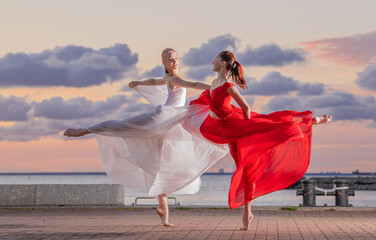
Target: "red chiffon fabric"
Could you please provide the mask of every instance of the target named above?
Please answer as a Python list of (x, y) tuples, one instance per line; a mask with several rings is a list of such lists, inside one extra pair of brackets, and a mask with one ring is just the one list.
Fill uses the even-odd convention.
[(230, 208), (240, 207), (252, 200), (258, 197), (290, 186), (303, 177), (308, 167), (310, 160), (312, 117), (312, 113), (309, 111), (302, 112), (290, 111), (280, 111), (265, 115), (251, 112), (251, 119), (244, 119), (241, 109), (231, 105), (231, 97), (227, 92), (227, 88), (234, 85), (228, 82), (222, 86), (214, 89), (210, 95), (209, 90), (202, 93), (199, 98), (191, 102), (191, 104), (209, 104), (212, 110), (221, 120), (215, 119), (209, 116), (205, 119), (200, 128), (201, 134), (207, 139), (215, 143), (225, 143), (229, 144), (231, 154), (236, 164), (237, 168), (233, 175), (231, 182), (228, 201)]

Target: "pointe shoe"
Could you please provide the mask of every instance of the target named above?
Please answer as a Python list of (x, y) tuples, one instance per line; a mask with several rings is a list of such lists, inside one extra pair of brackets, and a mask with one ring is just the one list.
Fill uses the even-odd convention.
[(331, 122), (330, 121), (332, 120), (332, 116), (328, 115), (322, 115), (314, 118), (315, 123), (312, 124), (315, 125)]

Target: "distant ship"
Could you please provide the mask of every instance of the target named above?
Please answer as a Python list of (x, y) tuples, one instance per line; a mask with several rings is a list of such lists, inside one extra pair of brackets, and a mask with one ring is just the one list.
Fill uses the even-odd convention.
[(351, 173), (354, 175), (376, 175), (376, 173), (372, 172), (361, 172), (358, 170), (356, 170)]

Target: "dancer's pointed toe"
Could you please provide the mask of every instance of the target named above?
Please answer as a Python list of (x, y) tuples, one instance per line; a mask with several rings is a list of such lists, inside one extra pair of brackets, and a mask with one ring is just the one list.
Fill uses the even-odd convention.
[(167, 221), (166, 220), (166, 215), (165, 211), (161, 208), (158, 207), (156, 210), (156, 211), (160, 218), (163, 226), (168, 227), (172, 227), (175, 226)]
[(64, 135), (68, 137), (80, 137), (85, 135), (89, 133), (91, 133), (86, 129), (75, 129), (69, 128), (65, 130), (63, 134)]
[(322, 116), (314, 117), (312, 120), (312, 124), (315, 125), (326, 123), (330, 122), (332, 120), (332, 116), (330, 115), (320, 115)]
[(243, 222), (244, 226), (239, 229), (242, 231), (247, 231), (249, 228), (249, 226), (253, 218), (253, 214), (251, 214), (248, 219), (248, 222)]

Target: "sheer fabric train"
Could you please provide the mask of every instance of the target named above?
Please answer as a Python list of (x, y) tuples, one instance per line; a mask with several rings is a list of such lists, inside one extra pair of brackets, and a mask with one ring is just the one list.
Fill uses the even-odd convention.
[(186, 88), (169, 89), (168, 84), (157, 86), (144, 86), (140, 85), (135, 88), (142, 96), (155, 106), (155, 110), (120, 121), (111, 120), (89, 127), (88, 130), (96, 135), (101, 160), (107, 174), (112, 180), (127, 187), (146, 189), (149, 195), (154, 196), (164, 193), (171, 194), (195, 194), (201, 187), (200, 175), (208, 169), (217, 161), (224, 157), (230, 157), (229, 150), (226, 145), (215, 145), (187, 132), (179, 123), (194, 115), (201, 116), (207, 115), (210, 106), (206, 105), (184, 106), (186, 98)]
[(199, 136), (203, 136), (211, 142), (219, 144), (229, 144), (231, 154), (235, 162), (237, 168), (232, 177), (228, 200), (230, 208), (240, 207), (258, 197), (288, 187), (302, 178), (308, 168), (310, 160), (312, 127), (312, 114), (309, 110), (304, 112), (290, 111), (281, 111), (268, 114), (259, 114), (251, 111), (251, 118), (245, 120), (241, 109), (231, 105), (231, 97), (227, 92), (228, 87), (235, 85), (228, 82), (219, 87), (215, 88), (211, 94), (209, 90), (203, 92), (199, 98), (191, 102), (191, 106), (200, 105), (205, 106), (210, 105), (212, 111), (223, 120), (218, 120), (209, 116), (204, 119), (199, 115), (194, 115), (183, 122), (187, 130), (193, 133), (199, 132)]

